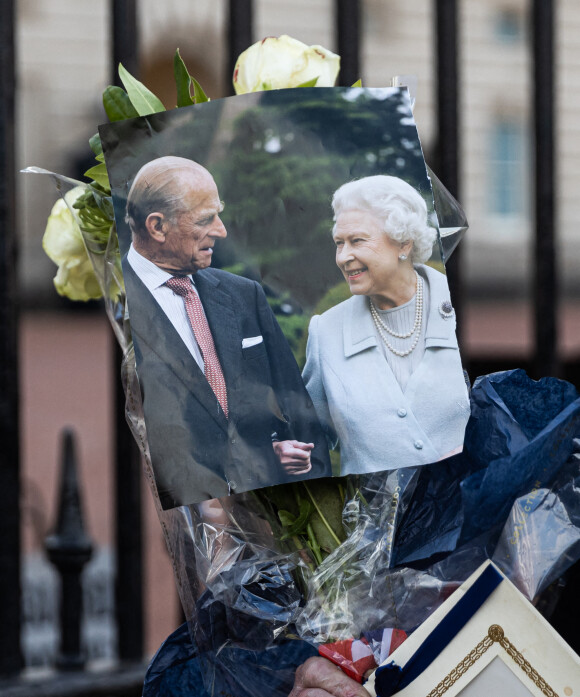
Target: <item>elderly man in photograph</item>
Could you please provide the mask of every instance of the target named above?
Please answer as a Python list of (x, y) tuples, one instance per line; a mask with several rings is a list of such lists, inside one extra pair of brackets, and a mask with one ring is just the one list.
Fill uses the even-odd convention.
[(215, 242), (228, 234), (219, 216), (223, 208), (213, 176), (197, 162), (169, 155), (152, 161), (140, 168), (128, 193), (126, 219), (132, 234), (132, 245), (122, 261), (139, 379), (152, 462), (162, 506), (166, 509), (275, 484), (331, 474), (326, 442), (293, 355), (258, 283), (211, 267)]

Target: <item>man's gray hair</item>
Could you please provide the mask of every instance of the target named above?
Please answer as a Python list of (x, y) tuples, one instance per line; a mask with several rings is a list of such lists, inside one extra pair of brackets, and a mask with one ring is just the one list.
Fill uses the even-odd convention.
[(148, 234), (145, 223), (150, 213), (155, 212), (161, 213), (171, 222), (175, 222), (175, 217), (186, 210), (183, 204), (184, 176), (200, 177), (209, 175), (206, 169), (194, 161), (185, 158), (174, 156), (165, 156), (151, 161), (142, 167), (135, 177), (128, 194), (125, 219), (134, 235), (146, 239)]
[(428, 225), (427, 207), (423, 198), (416, 189), (402, 179), (393, 176), (376, 175), (345, 183), (334, 194), (332, 202), (335, 223), (340, 214), (349, 211), (358, 210), (370, 213), (377, 218), (386, 234), (394, 241), (403, 243), (409, 241), (413, 242), (411, 257), (412, 263), (423, 263), (430, 258), (437, 235), (436, 229)]

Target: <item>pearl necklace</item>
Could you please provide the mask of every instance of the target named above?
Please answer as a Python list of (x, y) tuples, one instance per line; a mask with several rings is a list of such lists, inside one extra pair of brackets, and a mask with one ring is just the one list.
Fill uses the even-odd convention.
[[(386, 346), (391, 352), (400, 357), (404, 357), (410, 354), (416, 347), (419, 340), (423, 314), (423, 279), (415, 270), (416, 278), (416, 297), (415, 320), (412, 329), (407, 333), (399, 334), (386, 325), (380, 316), (376, 307), (369, 297), (370, 303), (371, 314), (376, 327), (379, 334)], [(411, 345), (407, 350), (403, 351), (394, 348), (383, 330), (387, 332), (393, 337), (401, 339), (406, 339), (411, 337), (416, 331), (416, 335)]]

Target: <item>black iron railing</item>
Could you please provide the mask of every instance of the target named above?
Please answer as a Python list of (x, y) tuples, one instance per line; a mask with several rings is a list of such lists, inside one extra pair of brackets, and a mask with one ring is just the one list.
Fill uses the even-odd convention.
[[(456, 0), (437, 0), (435, 6), (436, 102), (436, 135), (434, 171), (449, 191), (457, 200), (461, 200), (460, 183), (460, 81), (458, 47), (458, 9)], [(462, 249), (459, 245), (447, 265), (448, 280), (456, 314), (458, 339), (461, 345), (463, 321), (463, 299), (461, 277), (461, 263)], [(467, 368), (468, 356), (463, 356)]]
[(0, 434), (2, 486), (0, 486), (0, 512), (2, 523), (0, 527), (0, 590), (3, 629), (0, 633), (0, 674), (11, 674), (20, 670), (22, 663), (20, 648), (20, 617), (21, 595), (20, 588), (19, 447), (19, 424), (17, 322), (18, 295), (16, 269), (15, 140), (15, 24), (14, 1), (0, 2), (0, 231), (0, 341)]
[(554, 0), (533, 0), (531, 9), (532, 27), (533, 74), (532, 79), (533, 92), (534, 152), (535, 163), (534, 172), (535, 253), (534, 258), (534, 316), (535, 338), (534, 372), (539, 376), (560, 374), (561, 370), (557, 354), (557, 320), (558, 302), (556, 265), (555, 140), (554, 85)]
[(360, 49), (361, 45), (360, 38), (361, 9), (359, 0), (336, 0), (335, 5), (336, 49), (341, 58), (341, 67), (338, 84), (342, 86), (351, 86), (361, 78), (360, 65)]
[[(116, 574), (115, 585), (115, 611), (117, 627), (117, 647), (119, 659), (123, 661), (138, 661), (143, 657), (144, 639), (143, 561), (141, 481), (141, 466), (138, 448), (128, 429), (125, 419), (125, 400), (120, 371), (122, 352), (115, 339), (111, 335), (113, 368), (112, 373), (115, 377), (115, 414), (114, 427), (115, 461), (114, 479), (115, 549)], [(110, 0), (110, 7), (112, 44), (111, 82), (120, 86), (117, 67), (121, 63), (132, 75), (139, 76), (139, 58), (137, 0)]]
[(228, 0), (229, 18), (227, 33), (228, 46), (227, 47), (227, 54), (225, 84), (229, 86), (230, 94), (234, 94), (232, 82), (232, 76), (237, 58), (240, 54), (253, 43), (253, 0)]
[[(2, 455), (2, 485), (0, 489), (0, 601), (2, 609), (2, 630), (0, 634), (0, 675), (9, 678), (0, 684), (0, 692), (8, 697), (41, 695), (40, 687), (19, 682), (18, 675), (22, 668), (20, 611), (21, 601), (20, 578), (19, 460), (17, 316), (18, 296), (16, 273), (15, 166), (14, 99), (15, 93), (14, 0), (0, 2), (0, 422), (0, 440)], [(117, 416), (115, 478), (117, 495), (115, 508), (117, 587), (116, 592), (118, 647), (119, 659), (134, 662), (101, 676), (77, 672), (54, 678), (52, 695), (138, 695), (143, 677), (142, 655), (143, 651), (142, 535), (139, 462), (124, 421), (124, 398), (118, 386), (116, 405)], [(554, 82), (553, 53), (554, 2), (550, 0), (531, 0), (532, 38), (535, 92), (533, 106), (535, 129), (535, 218), (536, 230), (534, 307), (536, 320), (534, 375), (558, 374), (556, 322), (557, 303), (555, 263), (554, 122), (552, 90)], [(459, 198), (461, 176), (460, 147), (461, 127), (459, 53), (461, 45), (457, 0), (434, 0), (437, 131), (436, 161), (432, 167), (451, 192)], [(342, 55), (341, 85), (351, 84), (361, 77), (360, 52), (360, 0), (335, 0), (335, 8), (336, 50)], [(115, 70), (120, 61), (134, 74), (139, 74), (137, 35), (137, 0), (111, 0), (112, 63)], [(252, 42), (253, 12), (252, 0), (228, 0), (228, 75), (238, 54)], [(448, 273), (459, 315), (461, 310), (460, 252), (456, 252)], [(570, 624), (574, 613), (556, 612), (561, 622), (558, 628), (570, 637), (579, 634)], [(57, 536), (48, 547), (54, 561), (63, 564), (67, 554)], [(77, 557), (76, 574), (89, 553), (86, 540), (67, 553)], [(473, 375), (509, 367), (509, 364), (473, 363)], [(578, 381), (577, 366), (569, 366), (565, 377)], [(115, 374), (119, 373), (120, 355), (115, 353)], [(76, 593), (65, 593), (63, 603), (69, 603)]]

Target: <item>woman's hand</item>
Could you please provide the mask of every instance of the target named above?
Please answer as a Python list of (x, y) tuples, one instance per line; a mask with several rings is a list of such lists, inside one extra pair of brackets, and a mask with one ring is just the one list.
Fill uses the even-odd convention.
[(369, 693), (358, 683), (344, 674), (338, 666), (324, 658), (314, 657), (309, 659), (296, 670), (294, 687), (288, 697), (369, 697)]
[(286, 441), (274, 441), (272, 444), (275, 452), (286, 473), (292, 475), (298, 475), (305, 474), (311, 470), (312, 466), (310, 458), (310, 453), (314, 447), (314, 443), (305, 443), (294, 440)]

